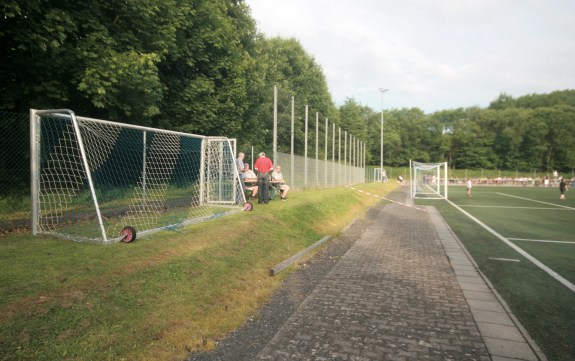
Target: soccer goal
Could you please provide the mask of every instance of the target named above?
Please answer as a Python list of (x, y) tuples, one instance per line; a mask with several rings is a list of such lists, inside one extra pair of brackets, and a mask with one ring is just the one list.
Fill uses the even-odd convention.
[(423, 163), (410, 160), (410, 180), (411, 198), (417, 198), (440, 199), (448, 199), (448, 190), (447, 186), (448, 180), (448, 171), (447, 162), (443, 163)]
[(221, 137), (209, 137), (75, 116), (71, 110), (30, 110), (32, 229), (32, 234), (45, 233), (78, 241), (90, 241), (100, 243), (112, 243), (120, 241), (130, 241), (149, 232), (177, 227), (206, 220), (243, 209), (245, 200), (234, 160), (233, 140)]

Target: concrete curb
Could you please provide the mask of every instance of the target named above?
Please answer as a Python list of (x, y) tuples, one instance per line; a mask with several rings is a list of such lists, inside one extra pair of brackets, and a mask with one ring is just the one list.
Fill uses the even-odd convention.
[(322, 238), (310, 246), (301, 251), (280, 263), (271, 269), (270, 270), (270, 276), (274, 276), (289, 266), (303, 256), (327, 241), (332, 238), (329, 235)]

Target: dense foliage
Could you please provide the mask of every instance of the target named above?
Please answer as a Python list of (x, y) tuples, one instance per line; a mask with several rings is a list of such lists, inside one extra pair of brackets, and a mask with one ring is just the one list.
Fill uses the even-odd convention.
[[(66, 0), (5, 0), (0, 6), (0, 110), (26, 112), (31, 108), (69, 108), (81, 115), (209, 135), (223, 135), (239, 139), (240, 150), (252, 145), (258, 149), (271, 150), (273, 111), (273, 86), (280, 88), (279, 151), (287, 151), (290, 143), (291, 96), (295, 96), (296, 153), (303, 153), (303, 121), (305, 104), (310, 108), (310, 147), (314, 146), (316, 113), (321, 125), (327, 119), (367, 143), (367, 164), (380, 164), (380, 113), (349, 98), (338, 108), (332, 101), (322, 69), (296, 39), (268, 38), (258, 33), (249, 8), (243, 0), (168, 0), (159, 2), (150, 0), (115, 1), (105, 0), (78, 1)], [(427, 114), (418, 108), (384, 111), (384, 163), (393, 166), (405, 165), (409, 159), (424, 161), (448, 161), (454, 168), (487, 168), (549, 171), (554, 168), (566, 171), (575, 167), (575, 90), (567, 90), (544, 94), (534, 94), (515, 98), (503, 93), (486, 108), (453, 109)], [(318, 139), (324, 139), (323, 125), (319, 130)]]
[(30, 108), (73, 108), (77, 113), (127, 122), (171, 128), (185, 127), (190, 131), (207, 134), (215, 133), (237, 133), (247, 105), (247, 95), (245, 77), (251, 62), (249, 54), (255, 39), (255, 24), (246, 5), (240, 1), (216, 0), (169, 0), (160, 2), (148, 0), (121, 1), (9, 0), (0, 9), (0, 37), (3, 50), (0, 72), (1, 82), (1, 108), (23, 110)]
[[(464, 169), (494, 169), (528, 171), (549, 171), (556, 169), (565, 172), (572, 172), (575, 167), (575, 90), (566, 90), (543, 94), (533, 94), (515, 98), (503, 93), (486, 108), (471, 107), (439, 111), (429, 115), (416, 108), (384, 111), (384, 164), (392, 166), (403, 166), (409, 163), (409, 159), (426, 162), (448, 161), (451, 168)], [(341, 118), (355, 119), (354, 129), (360, 134), (365, 134), (369, 147), (368, 154), (368, 164), (380, 164), (380, 135), (381, 113), (348, 100), (339, 108)], [(362, 129), (370, 129), (367, 133)]]

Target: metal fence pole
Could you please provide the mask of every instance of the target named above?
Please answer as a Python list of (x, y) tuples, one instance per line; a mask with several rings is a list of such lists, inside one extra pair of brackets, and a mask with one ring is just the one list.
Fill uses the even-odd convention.
[(308, 180), (308, 105), (306, 105), (305, 108), (305, 126), (304, 137), (305, 135), (304, 144), (304, 190), (307, 186)]
[(277, 113), (278, 101), (277, 85), (274, 85), (274, 102), (273, 123), (273, 164), (275, 165), (277, 162), (277, 135), (278, 115)]
[(324, 149), (325, 147), (324, 154), (324, 186), (327, 187), (327, 178), (328, 176), (327, 172), (328, 162), (327, 164), (328, 158), (328, 135), (329, 131), (328, 122), (328, 118), (326, 118), (325, 121), (325, 140)]
[(352, 134), (349, 139), (349, 183), (352, 184), (354, 179), (353, 176), (353, 140), (354, 138)]
[(345, 131), (344, 134), (344, 174), (344, 184), (347, 184), (347, 137), (347, 131)]
[(315, 138), (315, 187), (319, 187), (319, 175), (318, 165), (319, 137), (319, 114), (320, 113), (316, 112), (316, 117)]
[(356, 153), (356, 137), (352, 136), (350, 147), (351, 151), (351, 168), (350, 166), (351, 182), (353, 184), (355, 184), (355, 169), (356, 163), (355, 165), (356, 157), (355, 159)]
[(38, 200), (40, 177), (40, 159), (39, 146), (38, 148), (40, 134), (39, 129), (39, 120), (36, 114), (36, 109), (30, 109), (30, 154), (31, 160), (30, 164), (31, 174), (31, 204), (32, 208), (31, 219), (31, 226), (32, 234), (35, 235), (38, 233), (39, 209), (39, 200)]
[(295, 169), (294, 148), (294, 129), (295, 117), (294, 108), (295, 98), (293, 95), (291, 98), (291, 129), (290, 140), (291, 142), (290, 146), (291, 152), (290, 156), (291, 163), (290, 173), (291, 183), (290, 183), (294, 188), (295, 186), (294, 178), (295, 176)]
[(332, 122), (332, 186), (335, 186), (335, 123)]
[(342, 132), (341, 127), (338, 127), (338, 176), (339, 174), (338, 181), (338, 185), (341, 185), (342, 183), (341, 172), (341, 146)]
[(363, 158), (363, 182), (365, 182), (366, 162), (366, 155), (367, 145), (368, 144), (364, 143)]

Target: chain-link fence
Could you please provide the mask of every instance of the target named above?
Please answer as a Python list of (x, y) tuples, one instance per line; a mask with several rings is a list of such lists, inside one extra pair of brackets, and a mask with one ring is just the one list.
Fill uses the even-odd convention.
[(1, 131), (0, 142), (0, 234), (19, 228), (29, 227), (30, 219), (30, 156), (29, 133), (29, 115), (26, 113), (0, 112), (0, 127)]
[[(273, 135), (271, 147), (272, 151), (266, 155), (273, 160), (274, 165), (281, 165), (284, 180), (294, 189), (300, 189), (332, 187), (365, 182), (369, 173), (366, 167), (366, 143), (353, 134), (333, 122), (309, 105), (303, 105), (303, 112), (296, 112), (296, 97), (280, 92), (274, 87), (274, 104)], [(251, 157), (247, 154), (253, 165), (258, 156), (260, 150), (251, 148)]]
[(332, 187), (363, 182), (365, 181), (365, 172), (363, 168), (337, 162), (312, 159), (294, 155), (292, 160), (291, 154), (281, 153), (277, 152), (277, 165), (281, 165), (285, 181), (294, 189), (319, 188)]
[[(282, 168), (285, 180), (295, 189), (331, 187), (364, 182), (371, 179), (370, 169), (365, 165), (365, 143), (361, 141), (326, 119), (318, 122), (318, 115), (310, 115), (309, 124), (303, 125), (303, 119), (295, 126), (301, 128), (298, 133), (301, 138), (296, 141), (302, 149), (295, 148), (284, 143), (282, 149), (292, 149), (293, 154), (278, 152), (274, 146), (274, 154), (269, 154)], [(0, 161), (0, 234), (15, 229), (29, 227), (31, 211), (30, 194), (30, 145), (29, 114), (23, 113), (0, 112), (0, 128), (2, 132), (0, 139), (1, 156)], [(252, 150), (252, 163), (257, 157), (258, 149), (254, 155)], [(290, 132), (289, 127), (283, 131)], [(301, 146), (305, 144), (305, 151)]]

